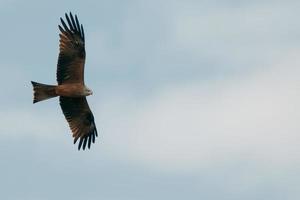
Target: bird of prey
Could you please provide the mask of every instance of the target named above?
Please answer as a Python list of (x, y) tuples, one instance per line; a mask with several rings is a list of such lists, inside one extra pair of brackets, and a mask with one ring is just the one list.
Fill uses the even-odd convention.
[(82, 24), (80, 25), (77, 16), (74, 17), (70, 11), (69, 16), (66, 12), (65, 16), (67, 23), (60, 17), (61, 25), (58, 26), (60, 31), (59, 38), (60, 36), (59, 52), (56, 76), (58, 85), (47, 85), (31, 81), (33, 87), (34, 95), (33, 103), (59, 96), (60, 106), (72, 132), (74, 140), (74, 145), (79, 139), (78, 150), (82, 149), (85, 150), (86, 146), (90, 148), (92, 142), (94, 143), (97, 136), (97, 131), (93, 115), (89, 107), (86, 97), (93, 94), (89, 88), (85, 86), (84, 79), (85, 49), (85, 45), (84, 30)]

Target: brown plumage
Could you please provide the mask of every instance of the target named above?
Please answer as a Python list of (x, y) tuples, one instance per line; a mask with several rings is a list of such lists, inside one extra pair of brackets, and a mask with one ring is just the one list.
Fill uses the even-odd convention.
[(72, 13), (65, 15), (67, 21), (67, 25), (62, 18), (60, 18), (62, 26), (59, 25), (60, 34), (59, 57), (58, 56), (57, 70), (56, 74), (58, 85), (48, 85), (35, 82), (32, 82), (34, 93), (34, 98), (33, 103), (59, 96), (60, 106), (73, 134), (74, 144), (79, 140), (78, 150), (82, 149), (85, 150), (86, 146), (90, 148), (92, 142), (94, 143), (97, 136), (97, 131), (93, 115), (86, 100), (86, 96), (91, 95), (92, 91), (85, 86), (84, 81), (85, 48), (85, 42), (83, 26), (79, 22), (77, 16), (73, 17)]

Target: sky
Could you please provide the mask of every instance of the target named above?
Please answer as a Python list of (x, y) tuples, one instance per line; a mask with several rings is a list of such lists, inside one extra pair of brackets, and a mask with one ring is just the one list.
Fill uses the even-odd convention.
[[(59, 199), (90, 200), (98, 199), (113, 200), (183, 199), (236, 200), (295, 200), (300, 199), (300, 105), (300, 46), (299, 1), (278, 1), (274, 0), (250, 1), (226, 0), (222, 1), (192, 0), (183, 1), (159, 0), (68, 1), (0, 0), (1, 47), (0, 74), (1, 99), (0, 110), (0, 183), (1, 199), (12, 200), (42, 200)], [(87, 98), (94, 115), (99, 134), (90, 150), (78, 151), (56, 98), (33, 105), (31, 80), (48, 84), (56, 84), (56, 66), (58, 54), (58, 30), (59, 18), (70, 11), (77, 15), (85, 30), (87, 58), (85, 72), (86, 85), (95, 93)]]

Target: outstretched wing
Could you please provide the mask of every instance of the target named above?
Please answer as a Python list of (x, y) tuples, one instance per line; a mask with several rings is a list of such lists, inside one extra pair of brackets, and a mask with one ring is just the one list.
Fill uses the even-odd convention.
[(60, 37), (59, 54), (57, 68), (57, 80), (58, 84), (71, 83), (84, 83), (84, 74), (85, 52), (84, 33), (83, 26), (79, 24), (77, 16), (73, 17), (72, 13), (70, 11), (69, 17), (66, 13), (65, 16), (67, 21), (67, 25), (62, 18), (60, 18), (62, 26), (58, 25), (61, 32), (59, 35)]
[(84, 151), (86, 147), (86, 144), (89, 149), (91, 145), (91, 142), (95, 143), (95, 137), (97, 137), (97, 131), (93, 115), (88, 105), (87, 101), (85, 97), (78, 98), (64, 97), (60, 96), (60, 104), (63, 112), (67, 121), (68, 121), (70, 128), (72, 131), (74, 139), (74, 144), (75, 144), (79, 138), (79, 141), (78, 149), (79, 151), (81, 147)]

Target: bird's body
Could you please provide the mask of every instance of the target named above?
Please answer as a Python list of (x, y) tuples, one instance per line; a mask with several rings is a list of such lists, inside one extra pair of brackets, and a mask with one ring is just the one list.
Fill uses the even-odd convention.
[(64, 84), (56, 86), (55, 91), (58, 96), (73, 97), (83, 97), (88, 96), (92, 94), (92, 91), (85, 86), (85, 85), (78, 83), (73, 83), (71, 84)]
[(51, 98), (58, 96), (71, 97), (75, 98), (79, 97), (83, 97), (87, 96), (92, 95), (92, 91), (84, 85), (79, 83), (74, 83), (58, 85), (48, 85), (35, 82), (31, 81), (34, 87), (34, 103)]
[(62, 28), (59, 24), (60, 34), (60, 43), (59, 47), (60, 49), (57, 67), (57, 79), (58, 85), (48, 85), (35, 82), (32, 82), (34, 93), (34, 98), (33, 103), (59, 96), (60, 98), (60, 105), (72, 131), (75, 144), (79, 138), (78, 150), (82, 147), (85, 150), (86, 144), (90, 149), (91, 142), (95, 143), (95, 138), (97, 135), (97, 131), (93, 115), (87, 103), (86, 96), (92, 95), (92, 91), (84, 85), (85, 46), (83, 26), (79, 24), (78, 18), (70, 13), (70, 15), (65, 14), (67, 21), (68, 27), (61, 17)]

